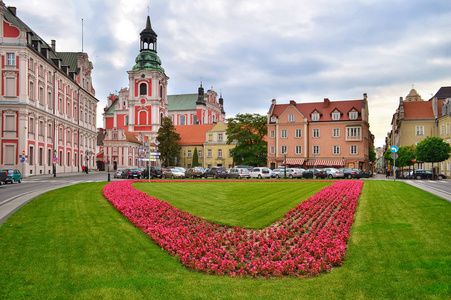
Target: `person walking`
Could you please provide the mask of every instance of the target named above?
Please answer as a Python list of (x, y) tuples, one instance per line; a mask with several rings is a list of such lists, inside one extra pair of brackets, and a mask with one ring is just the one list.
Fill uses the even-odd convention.
[(83, 164), (82, 168), (83, 174), (85, 171), (85, 166)]
[(87, 175), (88, 173), (88, 166), (85, 166), (85, 169)]

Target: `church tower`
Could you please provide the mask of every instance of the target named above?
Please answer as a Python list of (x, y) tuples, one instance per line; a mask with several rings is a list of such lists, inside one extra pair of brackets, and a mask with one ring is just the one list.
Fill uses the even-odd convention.
[(157, 54), (157, 35), (151, 27), (150, 17), (148, 15), (145, 28), (140, 34), (140, 51), (135, 60), (135, 64), (130, 72), (128, 70), (129, 78), (129, 94), (128, 98), (129, 120), (129, 131), (137, 133), (138, 132), (146, 136), (153, 142), (156, 137), (163, 117), (167, 116), (168, 107), (167, 94), (167, 84), (169, 79), (161, 65), (161, 61)]

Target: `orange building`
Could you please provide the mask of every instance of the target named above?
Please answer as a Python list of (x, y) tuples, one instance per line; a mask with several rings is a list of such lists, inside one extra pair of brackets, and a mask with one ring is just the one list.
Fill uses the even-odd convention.
[(295, 167), (311, 168), (316, 167), (348, 167), (359, 168), (365, 171), (369, 171), (371, 167), (369, 161), (369, 150), (372, 145), (372, 136), (369, 129), (367, 96), (365, 92), (363, 99), (342, 101), (331, 101), (326, 97), (323, 102), (305, 103), (297, 103), (292, 100), (287, 104), (277, 104), (274, 98), (268, 113), (268, 167), (275, 168), (284, 165)]

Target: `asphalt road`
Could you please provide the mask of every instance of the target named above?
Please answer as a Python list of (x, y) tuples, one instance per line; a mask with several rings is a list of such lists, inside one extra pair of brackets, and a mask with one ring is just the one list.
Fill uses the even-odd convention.
[[(52, 175), (39, 175), (22, 179), (22, 183), (8, 184), (4, 184), (0, 186), (0, 225), (11, 215), (31, 200), (40, 195), (51, 190), (75, 184), (86, 182), (103, 182), (108, 180), (108, 176), (107, 172), (91, 172), (88, 174), (81, 173), (73, 173), (59, 174), (55, 177)], [(402, 181), (406, 183), (419, 188), (436, 195), (451, 202), (451, 180), (431, 181), (433, 180), (401, 180), (397, 179), (397, 181)], [(384, 175), (377, 175), (372, 178), (363, 180), (393, 180), (393, 178), (386, 179)], [(119, 180), (112, 177), (114, 172), (110, 172), (110, 181)]]

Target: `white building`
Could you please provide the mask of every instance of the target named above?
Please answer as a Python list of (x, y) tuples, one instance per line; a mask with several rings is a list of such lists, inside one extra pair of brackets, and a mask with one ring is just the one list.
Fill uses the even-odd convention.
[(57, 52), (55, 40), (49, 45), (21, 20), (17, 16), (16, 8), (7, 6), (0, 0), (0, 49), (2, 77), (0, 99), (0, 168), (17, 168), (26, 176), (41, 174), (81, 171), (81, 165), (87, 165), (91, 168), (95, 168), (96, 132), (96, 117), (97, 101), (91, 79), (91, 71), (93, 67), (86, 53), (78, 52)]

